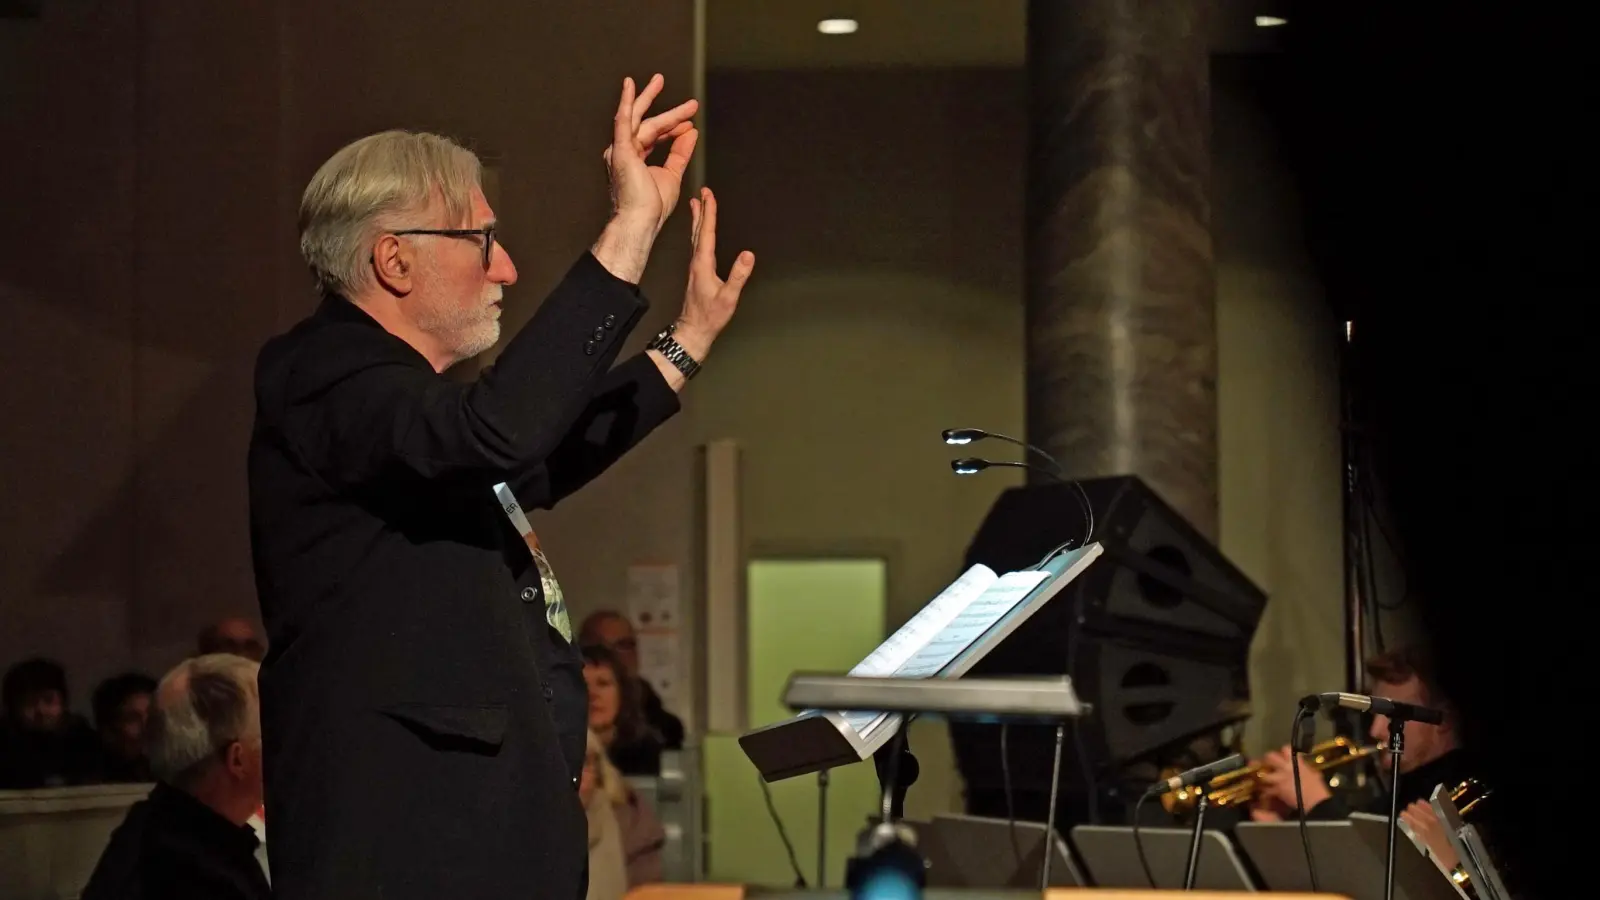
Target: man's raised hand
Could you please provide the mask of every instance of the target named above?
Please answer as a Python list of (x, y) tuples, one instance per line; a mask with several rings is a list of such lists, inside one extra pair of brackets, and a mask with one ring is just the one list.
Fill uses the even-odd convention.
[[(637, 95), (633, 79), (625, 77), (613, 124), (613, 141), (603, 154), (609, 171), (614, 217), (651, 224), (657, 235), (671, 213), (681, 193), (682, 180), (698, 140), (698, 133), (691, 121), (698, 109), (698, 100), (690, 99), (671, 109), (649, 118), (644, 117), (664, 86), (664, 77), (657, 73)], [(646, 161), (661, 140), (670, 141), (668, 156), (659, 167), (647, 165)]]
[(698, 199), (690, 198), (693, 221), (691, 234), (692, 250), (683, 309), (678, 319), (674, 338), (696, 360), (703, 361), (712, 343), (730, 321), (737, 307), (740, 295), (754, 268), (756, 256), (748, 250), (740, 252), (735, 259), (726, 280), (719, 276), (716, 253), (717, 202), (710, 188), (702, 188)]

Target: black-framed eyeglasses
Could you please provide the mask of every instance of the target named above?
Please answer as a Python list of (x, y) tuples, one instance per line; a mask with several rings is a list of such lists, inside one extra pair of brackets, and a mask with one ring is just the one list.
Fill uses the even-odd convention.
[(472, 229), (411, 229), (389, 232), (396, 235), (430, 235), (462, 238), (477, 236), (483, 238), (483, 265), (485, 269), (489, 268), (493, 248), (495, 243), (496, 225), (490, 225), (482, 228)]

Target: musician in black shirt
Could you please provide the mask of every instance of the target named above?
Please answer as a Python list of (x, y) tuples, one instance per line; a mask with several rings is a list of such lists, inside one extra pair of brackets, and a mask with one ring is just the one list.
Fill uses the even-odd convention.
[[(1399, 701), (1425, 706), (1442, 707), (1447, 712), (1442, 725), (1406, 722), (1400, 769), (1400, 805), (1410, 820), (1433, 817), (1428, 801), (1436, 787), (1456, 788), (1476, 773), (1468, 753), (1459, 744), (1453, 712), (1433, 686), (1427, 657), (1417, 648), (1405, 646), (1372, 657), (1365, 664), (1371, 693)], [(1296, 806), (1293, 773), (1289, 766), (1289, 747), (1263, 754), (1261, 780), (1250, 814), (1255, 821), (1274, 821), (1293, 818)], [(1386, 789), (1378, 806), (1357, 809), (1346, 799), (1333, 793), (1321, 773), (1304, 766), (1301, 770), (1301, 785), (1307, 820), (1332, 820), (1346, 817), (1353, 811), (1388, 814), (1391, 797)], [(1389, 724), (1386, 716), (1374, 715), (1369, 734), (1374, 743), (1387, 743)], [(1380, 772), (1387, 777), (1391, 764), (1387, 749), (1377, 754)]]

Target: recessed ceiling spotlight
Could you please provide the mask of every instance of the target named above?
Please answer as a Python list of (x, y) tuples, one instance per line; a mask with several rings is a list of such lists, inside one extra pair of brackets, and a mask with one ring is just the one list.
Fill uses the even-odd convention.
[(1255, 16), (1254, 21), (1255, 25), (1259, 27), (1272, 27), (1287, 25), (1287, 20), (1283, 18), (1274, 16)]
[(858, 30), (859, 24), (857, 20), (844, 18), (835, 18), (818, 21), (817, 30), (821, 33), (827, 35), (841, 35), (854, 33)]

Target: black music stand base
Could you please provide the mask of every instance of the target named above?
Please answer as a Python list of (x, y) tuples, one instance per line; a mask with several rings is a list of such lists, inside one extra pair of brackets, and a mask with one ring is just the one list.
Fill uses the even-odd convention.
[(1390, 790), (1391, 803), (1387, 829), (1387, 850), (1385, 879), (1384, 900), (1393, 900), (1397, 827), (1399, 816), (1399, 796), (1400, 761), (1403, 751), (1405, 720), (1393, 717), (1389, 719), (1389, 751), (1391, 755)]
[(1200, 791), (1196, 811), (1196, 817), (1193, 828), (1189, 852), (1183, 884), (1183, 890), (1193, 890), (1197, 874), (1199, 857), (1206, 813), (1209, 807), (1209, 803), (1204, 784), (1197, 786)]

